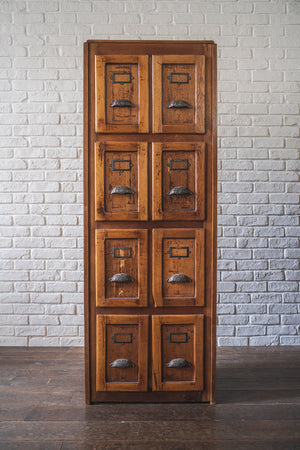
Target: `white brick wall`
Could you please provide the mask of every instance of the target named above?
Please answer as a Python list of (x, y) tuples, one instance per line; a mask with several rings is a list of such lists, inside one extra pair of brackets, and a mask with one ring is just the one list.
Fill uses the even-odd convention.
[(300, 2), (295, 0), (206, 0), (103, 1), (93, 0), (0, 0), (0, 217), (1, 249), (0, 274), (0, 345), (83, 345), (82, 196), (82, 45), (86, 39), (213, 39), (219, 44), (219, 264), (218, 281), (219, 345), (279, 345), (300, 344), (299, 243), (299, 136)]

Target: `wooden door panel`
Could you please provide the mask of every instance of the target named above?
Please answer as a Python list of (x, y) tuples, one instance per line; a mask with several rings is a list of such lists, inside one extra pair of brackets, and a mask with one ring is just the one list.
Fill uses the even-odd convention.
[(152, 174), (153, 178), (152, 189), (153, 198), (152, 209), (153, 220), (205, 220), (205, 143), (152, 143), (152, 163), (153, 167)]
[(148, 56), (144, 55), (96, 55), (96, 133), (112, 133), (116, 132), (121, 133), (146, 133), (149, 131), (148, 118), (148, 111), (149, 107), (148, 98), (149, 94), (148, 77)]
[(155, 229), (153, 232), (153, 281), (152, 286), (154, 301), (156, 307), (178, 306), (204, 306), (205, 272), (205, 241), (203, 229)]
[[(138, 83), (134, 80), (138, 80), (138, 63), (132, 64), (106, 64), (106, 71), (105, 75), (106, 83), (106, 102), (105, 106), (106, 108), (105, 112), (106, 114), (107, 124), (124, 125), (137, 125), (139, 119), (138, 114), (138, 110), (136, 107), (139, 101), (138, 96)], [(118, 107), (116, 106), (112, 107), (113, 103), (118, 101), (118, 99), (125, 99), (129, 102), (133, 103), (134, 107)]]
[(163, 316), (152, 316), (152, 332), (153, 390), (172, 391), (203, 390), (203, 351), (204, 315), (184, 315), (176, 316), (163, 315)]
[(95, 218), (100, 221), (107, 220), (147, 220), (148, 216), (148, 156), (147, 143), (119, 142), (96, 142), (95, 147)]
[(97, 315), (96, 332), (96, 391), (147, 391), (148, 355), (148, 316), (143, 315), (137, 316), (115, 315)]
[(202, 55), (169, 55), (161, 56), (155, 55), (153, 58), (153, 124), (154, 132), (161, 133), (205, 133), (205, 57)]
[(96, 306), (109, 307), (140, 307), (147, 306), (147, 271), (148, 245), (147, 230), (96, 230)]

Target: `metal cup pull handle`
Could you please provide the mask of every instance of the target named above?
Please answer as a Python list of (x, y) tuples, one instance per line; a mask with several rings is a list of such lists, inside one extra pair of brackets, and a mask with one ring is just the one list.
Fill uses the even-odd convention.
[(169, 197), (170, 196), (185, 195), (191, 195), (194, 193), (187, 188), (182, 186), (178, 186), (173, 188), (168, 192)]
[(131, 361), (127, 359), (123, 359), (117, 359), (110, 364), (111, 367), (114, 368), (123, 368), (121, 369), (127, 368), (131, 368), (135, 367), (135, 364)]
[(167, 279), (167, 282), (170, 283), (183, 283), (192, 282), (192, 280), (187, 276), (183, 274), (175, 274), (173, 275)]
[(134, 191), (126, 186), (115, 186), (109, 193), (110, 195), (119, 194), (123, 195), (130, 194), (134, 194)]
[(180, 109), (185, 108), (190, 109), (194, 108), (188, 102), (181, 100), (173, 100), (168, 106), (167, 105), (168, 109), (175, 108)]
[(191, 367), (191, 363), (182, 358), (176, 358), (174, 359), (173, 359), (167, 363), (167, 367), (170, 368), (184, 368)]
[(126, 99), (118, 99), (116, 100), (110, 104), (111, 109), (112, 108), (117, 107), (128, 107), (132, 108), (136, 106), (130, 101)]
[(116, 273), (118, 274), (114, 274), (110, 279), (111, 284), (112, 283), (116, 282), (117, 283), (124, 283), (133, 282), (134, 280), (132, 277), (125, 273)]

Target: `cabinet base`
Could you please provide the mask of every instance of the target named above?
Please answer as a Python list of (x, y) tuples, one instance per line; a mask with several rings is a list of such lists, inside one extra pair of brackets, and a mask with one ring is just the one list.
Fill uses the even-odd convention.
[(166, 402), (170, 403), (175, 402), (200, 402), (207, 403), (211, 401), (204, 393), (200, 392), (155, 392), (150, 392), (106, 392), (97, 393), (93, 399), (90, 404), (104, 403), (109, 402), (118, 403), (124, 402), (133, 403), (143, 402), (154, 403), (162, 403)]

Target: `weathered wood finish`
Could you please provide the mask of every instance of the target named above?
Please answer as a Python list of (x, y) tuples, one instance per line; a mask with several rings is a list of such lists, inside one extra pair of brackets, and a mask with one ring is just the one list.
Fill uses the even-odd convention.
[[(143, 142), (139, 143), (121, 142), (117, 143), (100, 141), (95, 144), (95, 220), (148, 220), (148, 156), (147, 143)], [(132, 194), (111, 194), (112, 190), (119, 186), (124, 186), (131, 189)]]
[[(216, 257), (216, 175), (217, 171), (216, 122), (216, 45), (210, 41), (88, 41), (85, 45), (84, 84), (84, 122), (85, 261), (85, 337), (86, 359), (86, 403), (109, 402), (178, 402), (215, 402)], [(194, 357), (202, 349), (199, 358), (202, 374), (198, 381), (186, 379), (192, 376), (191, 368), (186, 368), (186, 378), (174, 380), (183, 386), (173, 390), (172, 369), (168, 370), (169, 381), (160, 383), (160, 391), (153, 375), (160, 370), (163, 378), (165, 367), (161, 358), (160, 367), (154, 372), (156, 354), (152, 354), (152, 333), (143, 338), (147, 343), (147, 382), (142, 387), (136, 380), (136, 366), (122, 369), (108, 367), (111, 348), (118, 349), (115, 344), (101, 352), (98, 338), (103, 335), (101, 317), (131, 317), (137, 323), (113, 325), (120, 328), (132, 326), (132, 334), (136, 332), (138, 318), (147, 314), (147, 324), (154, 326), (157, 317), (202, 317), (200, 325), (191, 323), (175, 324), (175, 328), (187, 327), (188, 334), (197, 328), (197, 350), (193, 346)], [(158, 273), (163, 280), (168, 272), (168, 279), (179, 272), (184, 274), (185, 267), (192, 282), (160, 284)], [(188, 246), (194, 259), (174, 258), (167, 259), (170, 246), (174, 247), (172, 255), (180, 256), (181, 248)], [(173, 100), (181, 100), (191, 104), (192, 108), (166, 108)], [(138, 107), (109, 107), (120, 98), (129, 101)], [(122, 273), (131, 277), (129, 282), (109, 282), (113, 275)], [(135, 193), (109, 194), (118, 185), (130, 189)], [(167, 195), (171, 190), (178, 187), (191, 191), (180, 195)], [(171, 169), (180, 169), (181, 160), (188, 160), (188, 170), (171, 170), (169, 164), (171, 159)], [(124, 351), (118, 359), (126, 359), (126, 344), (120, 344)], [(105, 366), (105, 377), (99, 375), (99, 368)], [(122, 160), (113, 166), (120, 170), (112, 170), (112, 160)], [(124, 370), (121, 382), (117, 372)], [(128, 257), (128, 248), (132, 249), (132, 259)], [(172, 343), (171, 348), (185, 345)], [(162, 358), (169, 356), (162, 349)], [(168, 236), (169, 231), (176, 231), (175, 235)], [(118, 249), (114, 259), (111, 251)], [(124, 390), (124, 383), (132, 387)], [(129, 84), (129, 71), (133, 78)], [(99, 364), (102, 352), (104, 360)], [(189, 83), (182, 83), (189, 77)], [(188, 389), (186, 383), (192, 383)]]
[[(137, 316), (101, 315), (97, 317), (96, 379), (96, 389), (99, 391), (147, 391), (148, 361), (148, 316), (142, 315)], [(113, 367), (113, 362), (119, 359), (124, 359), (129, 361), (132, 366), (123, 368)]]
[[(183, 56), (175, 55), (165, 55), (161, 56), (153, 56), (153, 131), (157, 133), (205, 133), (205, 57), (202, 55), (187, 55)], [(177, 100), (187, 102), (190, 108), (170, 108), (171, 103)]]
[[(98, 450), (108, 449), (161, 450), (187, 449), (228, 450), (238, 449), (249, 450), (298, 450), (300, 439), (300, 346), (272, 346), (268, 347), (228, 347), (218, 348), (217, 368), (217, 405), (191, 403), (175, 403), (183, 393), (172, 391), (168, 392), (152, 391), (158, 402), (162, 395), (170, 395), (172, 403), (149, 403), (150, 396), (145, 392), (104, 392), (103, 395), (115, 398), (111, 402), (98, 405), (86, 405), (84, 398), (84, 352), (82, 348), (66, 347), (30, 347), (0, 347), (0, 420), (1, 450), (39, 450), (43, 449)], [(143, 404), (120, 402), (120, 397), (133, 396), (148, 396)], [(196, 396), (196, 391), (185, 392), (186, 399)]]
[[(205, 233), (203, 229), (186, 229), (157, 229), (153, 230), (153, 256), (152, 260), (153, 264), (152, 272), (153, 272), (152, 286), (155, 305), (159, 307), (176, 306), (204, 306), (205, 302), (204, 294), (205, 290)], [(174, 274), (181, 274), (187, 276), (190, 280), (189, 282), (175, 283), (167, 282)]]
[[(128, 133), (138, 132), (143, 133), (148, 132), (149, 127), (148, 122), (148, 57), (144, 55), (135, 56), (125, 55), (110, 56), (106, 55), (97, 55), (96, 60), (96, 132), (101, 133), (107, 132)], [(126, 100), (132, 103), (134, 107), (112, 107), (113, 102), (120, 99)], [(127, 73), (134, 78), (127, 84), (128, 77)], [(115, 82), (111, 78), (115, 76)]]
[[(96, 259), (95, 263), (96, 273), (96, 306), (127, 307), (144, 307), (148, 305), (147, 290), (147, 263), (148, 245), (147, 230), (96, 230)], [(131, 282), (114, 282), (110, 281), (113, 276), (120, 273), (126, 274), (131, 278)]]
[[(204, 315), (185, 315), (179, 316), (175, 315), (169, 316), (154, 316), (152, 319), (152, 340), (153, 374), (153, 389), (160, 391), (181, 391), (196, 390), (201, 391), (203, 388), (203, 339)], [(168, 363), (179, 358), (185, 360), (187, 367), (168, 367)]]
[[(205, 143), (152, 143), (152, 150), (153, 178), (152, 187), (153, 191), (152, 200), (152, 214), (153, 220), (178, 220), (179, 216), (184, 212), (184, 220), (205, 220)], [(191, 192), (186, 195), (170, 195), (170, 192), (177, 187), (184, 187)]]

